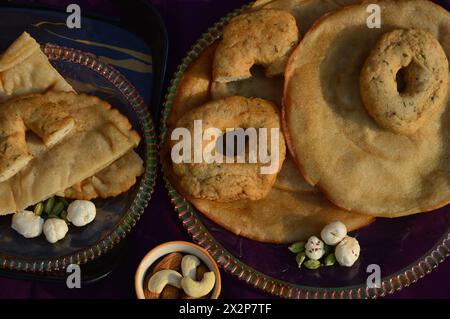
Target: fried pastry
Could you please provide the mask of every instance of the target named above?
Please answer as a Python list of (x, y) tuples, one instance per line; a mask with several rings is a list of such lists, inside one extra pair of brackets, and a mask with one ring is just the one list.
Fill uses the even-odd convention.
[(39, 104), (22, 103), (6, 103), (0, 107), (0, 182), (5, 181), (26, 166), (33, 157), (28, 150), (26, 142), (26, 130), (29, 129), (39, 136), (45, 145), (49, 148), (61, 140), (71, 131), (75, 124), (75, 120), (64, 110), (53, 105), (44, 108)]
[[(196, 122), (202, 121), (202, 134), (211, 129), (216, 129), (220, 131), (220, 135), (215, 135), (201, 141), (204, 150), (213, 144), (212, 157), (221, 156), (221, 162), (211, 161), (204, 157), (199, 163), (194, 157), (197, 138), (192, 138), (189, 145), (193, 151), (187, 162), (178, 162), (173, 164), (174, 173), (180, 178), (180, 184), (191, 197), (201, 198), (224, 202), (247, 198), (253, 200), (264, 198), (270, 190), (283, 163), (286, 150), (283, 136), (280, 130), (280, 119), (275, 105), (265, 100), (257, 98), (246, 98), (238, 96), (233, 96), (209, 102), (188, 112), (182, 116), (176, 124), (176, 128), (186, 128), (194, 136)], [(254, 129), (254, 135), (250, 134), (246, 135), (249, 139), (248, 145), (242, 145), (242, 154), (228, 154), (222, 143), (221, 152), (217, 146), (218, 141), (227, 139), (224, 136), (227, 129), (241, 129), (246, 132), (250, 129)], [(266, 149), (270, 157), (270, 163), (261, 159), (261, 143), (266, 143)], [(259, 129), (264, 129), (266, 133), (266, 138), (262, 138)], [(173, 148), (180, 141), (172, 141)], [(227, 161), (232, 158), (234, 162), (225, 162), (225, 156)], [(202, 152), (202, 157), (206, 153)]]
[(97, 198), (105, 198), (117, 196), (129, 190), (136, 182), (136, 178), (144, 173), (143, 161), (135, 151), (129, 151), (123, 156), (104, 169), (92, 176), (76, 184), (64, 191), (61, 195), (67, 198), (76, 199), (89, 200)]
[(4, 101), (17, 96), (34, 93), (42, 93), (48, 90), (64, 92), (73, 92), (72, 88), (56, 70), (52, 66), (45, 55), (40, 49), (39, 45), (28, 33), (24, 32), (0, 57), (0, 102)]
[(367, 111), (380, 126), (395, 133), (402, 134), (413, 134), (425, 124), (440, 108), (444, 106), (447, 98), (449, 71), (448, 60), (438, 40), (426, 31), (418, 29), (398, 29), (384, 34), (377, 43), (367, 59), (361, 71), (360, 80), (360, 92), (363, 103)]
[(21, 97), (11, 100), (0, 106), (0, 109), (6, 107), (10, 104), (33, 108), (36, 104), (44, 108), (54, 107), (56, 111), (66, 111), (75, 121), (74, 128), (58, 143), (42, 152), (31, 160), (23, 169), (9, 179), (0, 183), (0, 214), (18, 211), (43, 200), (72, 186), (92, 176), (111, 164), (139, 144), (140, 137), (132, 128), (127, 118), (122, 115), (108, 104), (96, 97), (72, 93), (60, 93), (50, 92), (42, 95), (33, 95)]
[(213, 64), (213, 78), (215, 82), (228, 82), (245, 79), (251, 77), (250, 69), (254, 65), (262, 65), (265, 69), (265, 74), (269, 77), (282, 74), (288, 58), (290, 54), (297, 44), (299, 39), (299, 34), (294, 17), (286, 11), (267, 9), (244, 13), (234, 18), (225, 26), (222, 38), (217, 47)]

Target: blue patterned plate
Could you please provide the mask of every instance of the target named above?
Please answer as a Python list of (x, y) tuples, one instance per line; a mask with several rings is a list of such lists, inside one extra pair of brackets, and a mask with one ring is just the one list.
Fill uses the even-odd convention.
[(122, 74), (112, 67), (102, 62), (92, 54), (86, 53), (73, 49), (65, 48), (50, 44), (45, 44), (43, 48), (44, 53), (48, 56), (52, 64), (77, 91), (95, 95), (107, 101), (115, 108), (128, 117), (133, 126), (140, 134), (142, 141), (137, 151), (145, 162), (145, 173), (137, 182), (131, 190), (117, 197), (103, 200), (96, 200), (97, 216), (94, 222), (83, 228), (70, 227), (67, 235), (63, 240), (53, 245), (47, 242), (43, 235), (34, 239), (26, 239), (21, 236), (11, 229), (11, 216), (0, 217), (0, 268), (23, 271), (38, 272), (48, 272), (62, 270), (69, 264), (74, 263), (81, 264), (97, 258), (107, 252), (124, 238), (140, 218), (149, 200), (154, 187), (157, 163), (156, 158), (156, 139), (151, 117), (143, 99), (137, 91)]

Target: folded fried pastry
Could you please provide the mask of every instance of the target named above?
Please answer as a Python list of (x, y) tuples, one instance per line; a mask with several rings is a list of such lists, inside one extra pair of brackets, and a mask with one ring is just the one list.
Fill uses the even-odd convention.
[(37, 104), (44, 108), (52, 107), (57, 112), (63, 110), (73, 118), (75, 122), (73, 129), (56, 145), (44, 149), (31, 159), (27, 165), (16, 174), (9, 179), (0, 183), (0, 215), (21, 210), (75, 185), (90, 177), (105, 168), (138, 145), (140, 140), (139, 135), (132, 128), (127, 118), (114, 109), (107, 103), (95, 97), (81, 94), (49, 92), (43, 95), (33, 95), (17, 98), (0, 105), (0, 109), (11, 103), (18, 105), (22, 108), (33, 107)]

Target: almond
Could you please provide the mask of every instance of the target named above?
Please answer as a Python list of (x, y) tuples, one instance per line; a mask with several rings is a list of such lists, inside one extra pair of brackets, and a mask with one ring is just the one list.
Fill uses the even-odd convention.
[(205, 273), (210, 271), (208, 267), (202, 263), (197, 268), (196, 277), (197, 281), (201, 281), (202, 280)]
[(183, 257), (182, 253), (174, 252), (167, 255), (160, 260), (154, 267), (152, 271), (152, 275), (153, 274), (161, 270), (168, 269), (179, 271), (181, 270), (181, 261)]
[(160, 299), (178, 299), (180, 295), (180, 289), (177, 288), (170, 285), (167, 285), (163, 290), (160, 295)]

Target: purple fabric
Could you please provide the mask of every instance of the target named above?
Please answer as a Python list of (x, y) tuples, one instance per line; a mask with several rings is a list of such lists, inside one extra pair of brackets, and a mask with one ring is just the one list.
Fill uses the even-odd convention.
[[(160, 178), (149, 206), (135, 230), (130, 236), (125, 255), (117, 268), (111, 275), (99, 282), (84, 286), (80, 289), (69, 290), (62, 284), (39, 283), (30, 281), (22, 281), (0, 278), (0, 298), (134, 298), (134, 273), (140, 260), (151, 248), (160, 243), (175, 240), (190, 240), (176, 217)], [(171, 78), (174, 70), (195, 40), (210, 26), (221, 17), (232, 10), (248, 2), (247, 0), (150, 0), (160, 12), (166, 23), (169, 32), (170, 48), (167, 78)], [(431, 273), (414, 285), (387, 298), (450, 298), (450, 286), (444, 284), (450, 281), (450, 262), (446, 261)], [(223, 273), (222, 281), (222, 298), (266, 298), (270, 296), (246, 285), (227, 274)], [(92, 9), (103, 14), (114, 14), (114, 8), (110, 7), (107, 0), (87, 0), (77, 2), (81, 4), (82, 9)], [(41, 3), (56, 3), (62, 5), (76, 1), (66, 1), (46, 0)]]

